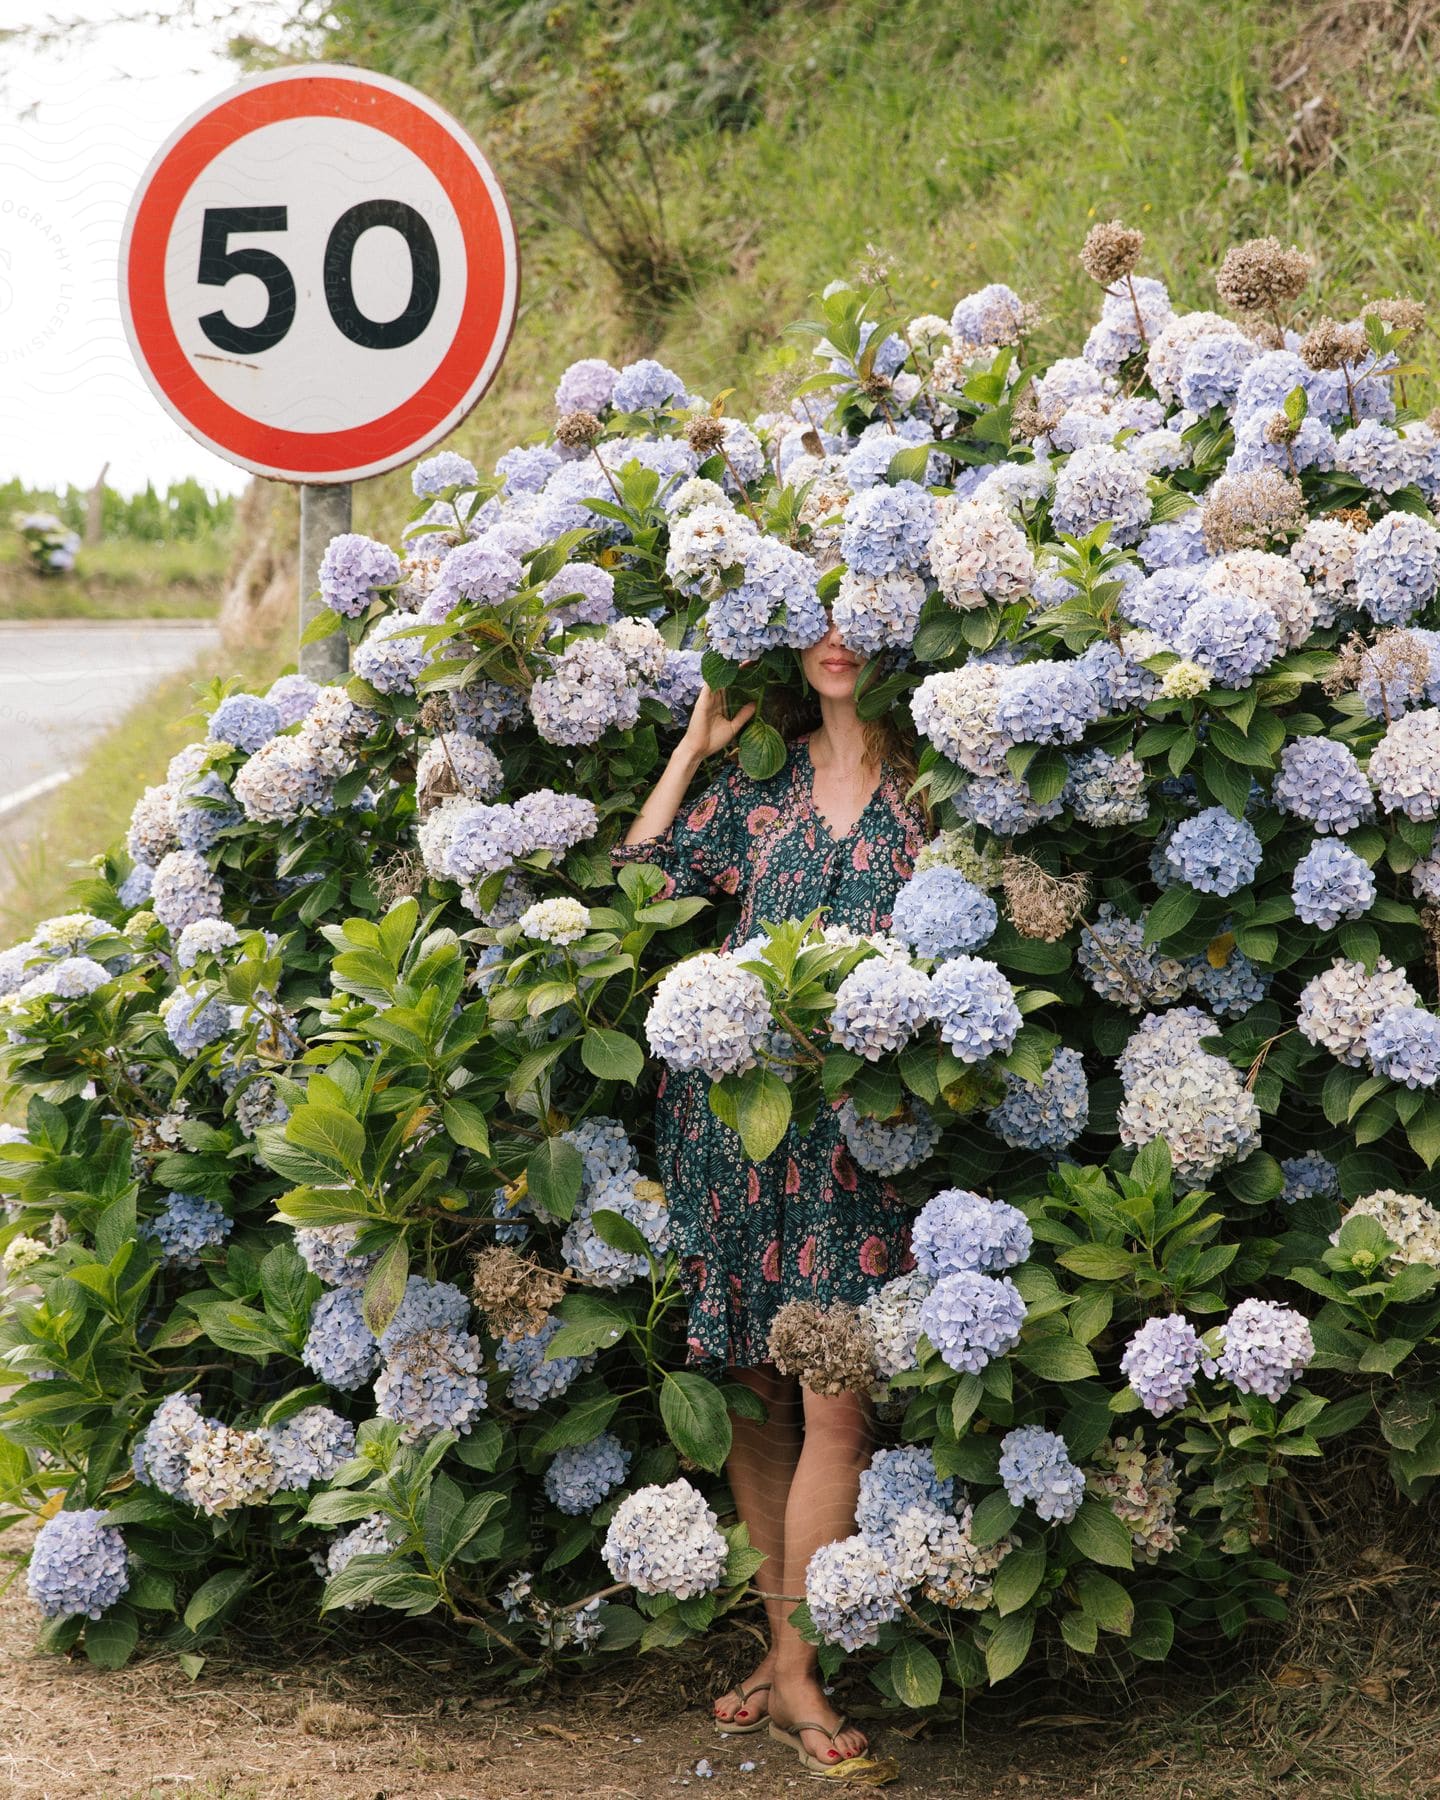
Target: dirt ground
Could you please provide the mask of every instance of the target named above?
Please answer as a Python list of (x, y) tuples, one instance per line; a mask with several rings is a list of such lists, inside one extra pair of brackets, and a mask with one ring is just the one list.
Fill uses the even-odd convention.
[[(34, 1649), (35, 1611), (17, 1579), (0, 1599), (0, 1795), (5, 1800), (528, 1800), (670, 1800), (688, 1790), (698, 1800), (766, 1800), (816, 1791), (789, 1750), (764, 1736), (721, 1739), (709, 1724), (708, 1699), (755, 1658), (742, 1628), (700, 1648), (604, 1666), (582, 1685), (519, 1696), (495, 1691), (465, 1641), (391, 1620), (324, 1636), (249, 1618), (211, 1655), (193, 1684), (170, 1656), (152, 1652), (116, 1674)], [(1440, 1794), (1440, 1750), (1430, 1664), (1440, 1619), (1440, 1572), (1431, 1564), (1370, 1550), (1350, 1568), (1316, 1574), (1298, 1624), (1281, 1641), (1180, 1674), (1168, 1669), (1133, 1693), (1078, 1697), (1032, 1676), (1023, 1692), (984, 1697), (962, 1721), (886, 1720), (864, 1680), (842, 1685), (836, 1701), (868, 1725), (876, 1751), (896, 1757), (903, 1775), (888, 1791), (909, 1800), (1228, 1800), (1241, 1796), (1347, 1796), (1359, 1800)], [(25, 1550), (19, 1529), (0, 1541), (6, 1561)]]

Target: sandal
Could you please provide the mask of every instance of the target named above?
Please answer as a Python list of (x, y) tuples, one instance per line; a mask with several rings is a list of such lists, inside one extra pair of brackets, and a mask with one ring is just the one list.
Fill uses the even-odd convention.
[(899, 1766), (894, 1759), (873, 1757), (868, 1751), (833, 1762), (826, 1762), (807, 1751), (800, 1734), (803, 1730), (813, 1729), (833, 1742), (846, 1727), (847, 1721), (842, 1714), (833, 1730), (813, 1721), (795, 1721), (783, 1728), (771, 1718), (768, 1729), (771, 1738), (794, 1749), (805, 1771), (815, 1777), (850, 1781), (865, 1785), (881, 1786), (899, 1777)]
[[(768, 1721), (768, 1714), (757, 1717), (749, 1723), (738, 1724), (733, 1721), (739, 1715), (732, 1715), (730, 1720), (715, 1718), (716, 1729), (722, 1735), (743, 1735), (755, 1733), (763, 1729)], [(738, 1683), (729, 1691), (735, 1692), (744, 1703), (755, 1693), (768, 1690), (772, 1684), (767, 1681), (757, 1683), (748, 1688)]]

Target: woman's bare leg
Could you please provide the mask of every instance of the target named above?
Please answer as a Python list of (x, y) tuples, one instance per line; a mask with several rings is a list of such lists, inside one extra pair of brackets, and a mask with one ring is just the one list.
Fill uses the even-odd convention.
[[(827, 1397), (803, 1388), (804, 1443), (790, 1486), (785, 1525), (785, 1593), (804, 1594), (806, 1567), (816, 1548), (854, 1533), (860, 1474), (869, 1463), (873, 1442), (873, 1415), (867, 1398), (851, 1392)], [(771, 1698), (773, 1717), (782, 1724), (799, 1719), (818, 1720), (833, 1730), (840, 1716), (824, 1694), (819, 1678), (816, 1648), (806, 1642), (793, 1627), (783, 1620), (776, 1632)], [(864, 1731), (848, 1726), (833, 1743), (816, 1731), (802, 1733), (802, 1743), (811, 1754), (827, 1762), (862, 1754), (868, 1745)]]
[[(751, 1544), (767, 1557), (754, 1579), (763, 1591), (774, 1595), (801, 1591), (786, 1588), (786, 1511), (791, 1482), (801, 1450), (803, 1419), (799, 1385), (793, 1377), (783, 1377), (769, 1363), (750, 1368), (731, 1367), (727, 1373), (754, 1391), (767, 1408), (768, 1417), (763, 1423), (731, 1414), (733, 1440), (726, 1471), (739, 1515), (748, 1527)], [(744, 1680), (743, 1686), (772, 1679), (776, 1638), (793, 1603), (769, 1598), (764, 1602), (772, 1645), (758, 1665)], [(754, 1695), (744, 1703), (733, 1690), (715, 1703), (714, 1713), (718, 1720), (748, 1722), (768, 1710), (769, 1692)]]

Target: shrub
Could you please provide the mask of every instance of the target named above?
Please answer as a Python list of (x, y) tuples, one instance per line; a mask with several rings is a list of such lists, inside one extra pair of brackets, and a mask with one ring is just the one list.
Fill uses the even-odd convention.
[[(1387, 1458), (1398, 1494), (1418, 1499), (1440, 1471), (1432, 1166), (1440, 1155), (1436, 875), (1436, 429), (1405, 411), (1401, 359), (1416, 310), (1380, 301), (1315, 362), (1281, 315), (1304, 271), (1278, 246), (1245, 247), (1246, 324), (1174, 310), (1123, 231), (1086, 251), (1111, 284), (1082, 357), (1029, 368), (1022, 301), (998, 285), (912, 321), (841, 285), (818, 304), (818, 367), (787, 411), (728, 421), (657, 363), (567, 370), (553, 441), (512, 451), (489, 479), (449, 452), (415, 471), (424, 509), (398, 550), (349, 536), (332, 545), (321, 587), (364, 672), (331, 689), (286, 676), (265, 696), (210, 691), (211, 734), (178, 755), (71, 914), (0, 957), (11, 1077), (29, 1108), (0, 1155), (8, 1306), (1, 1473), (10, 1502), (64, 1507), (34, 1581), (50, 1643), (121, 1662), (146, 1622), (189, 1652), (269, 1569), (316, 1574), (320, 1606), (449, 1612), (509, 1666), (678, 1642), (744, 1601), (759, 1561), (716, 1483), (748, 1389), (684, 1366), (684, 1308), (650, 1127), (659, 1062), (706, 1071), (714, 1111), (756, 1161), (833, 1106), (857, 1163), (888, 1171), (917, 1209), (917, 1266), (879, 1272), (864, 1306), (787, 1308), (773, 1354), (820, 1385), (869, 1387), (894, 1438), (869, 1468), (855, 1535), (817, 1554), (798, 1619), (830, 1672), (855, 1651), (886, 1698), (910, 1707), (1012, 1673), (1032, 1654), (1160, 1660), (1176, 1631), (1274, 1617), (1307, 1477), (1339, 1442)], [(812, 913), (720, 952), (734, 901), (675, 896), (659, 868), (609, 856), (705, 680), (741, 701), (789, 684), (830, 600), (859, 650), (861, 714), (910, 713), (923, 739), (917, 782), (939, 817), (888, 931), (867, 938)], [(763, 705), (738, 739), (748, 773), (776, 772), (786, 749)]]

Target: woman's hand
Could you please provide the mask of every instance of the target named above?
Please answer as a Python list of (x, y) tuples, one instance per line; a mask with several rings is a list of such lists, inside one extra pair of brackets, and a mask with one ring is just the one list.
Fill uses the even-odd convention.
[(727, 717), (722, 709), (722, 695), (707, 684), (703, 684), (681, 742), (681, 749), (699, 761), (727, 747), (749, 721), (756, 709), (755, 701), (747, 702), (731, 717)]

